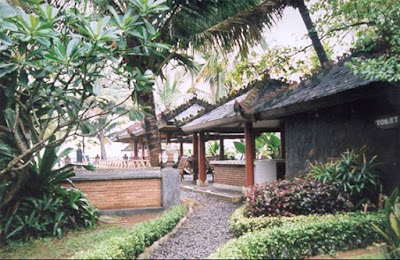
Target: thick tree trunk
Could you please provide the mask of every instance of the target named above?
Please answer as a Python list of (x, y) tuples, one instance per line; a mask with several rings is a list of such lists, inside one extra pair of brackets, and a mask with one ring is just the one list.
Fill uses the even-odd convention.
[(308, 34), (312, 42), (312, 43), (322, 67), (325, 67), (329, 61), (329, 60), (318, 35), (310, 16), (309, 11), (304, 2), (304, 0), (298, 0), (297, 2), (297, 6), (304, 22), (308, 31)]
[(8, 206), (10, 202), (14, 201), (15, 198), (17, 193), (24, 187), (28, 179), (29, 175), (29, 171), (25, 168), (23, 169), (13, 173), (13, 179), (9, 189), (5, 190), (2, 195), (3, 197), (1, 201), (0, 202), (0, 212)]
[(160, 166), (159, 158), (161, 153), (161, 140), (160, 133), (158, 129), (155, 108), (154, 96), (152, 91), (144, 91), (139, 93), (138, 100), (140, 105), (149, 107), (150, 108), (147, 112), (144, 119), (145, 137), (146, 137), (150, 163), (152, 167), (156, 167)]
[(108, 157), (106, 156), (105, 141), (105, 136), (103, 131), (100, 131), (98, 136), (100, 144), (101, 152), (101, 157), (99, 157), (103, 160), (104, 160)]

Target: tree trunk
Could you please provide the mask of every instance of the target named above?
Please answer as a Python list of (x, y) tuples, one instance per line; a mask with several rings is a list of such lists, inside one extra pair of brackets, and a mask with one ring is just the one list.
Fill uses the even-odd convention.
[(144, 121), (145, 135), (147, 141), (147, 145), (149, 156), (150, 163), (152, 167), (156, 167), (160, 166), (159, 157), (161, 153), (161, 139), (160, 134), (157, 123), (155, 108), (154, 96), (152, 91), (143, 91), (138, 94), (138, 101), (140, 105), (149, 107), (149, 109), (145, 115)]
[(329, 60), (318, 35), (314, 25), (311, 19), (308, 9), (305, 4), (303, 0), (298, 0), (297, 2), (297, 6), (304, 22), (308, 31), (308, 34), (312, 42), (313, 46), (315, 50), (322, 67), (325, 67), (329, 61)]
[(14, 177), (11, 184), (9, 189), (5, 190), (2, 195), (3, 197), (1, 201), (0, 202), (0, 211), (6, 208), (10, 202), (14, 201), (14, 200), (16, 196), (25, 185), (27, 181), (29, 176), (29, 172), (27, 168), (25, 168), (13, 173)]
[(210, 102), (213, 104), (215, 104), (217, 100), (217, 88), (216, 84), (212, 81), (210, 81), (210, 97), (211, 95), (210, 100)]
[(103, 129), (101, 132), (100, 130), (98, 137), (100, 143), (101, 153), (101, 157), (99, 157), (103, 160), (104, 160), (108, 157), (106, 156), (105, 141), (105, 137)]

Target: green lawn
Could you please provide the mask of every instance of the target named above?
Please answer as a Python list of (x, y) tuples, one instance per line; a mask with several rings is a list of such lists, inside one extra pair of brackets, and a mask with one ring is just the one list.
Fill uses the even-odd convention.
[(331, 255), (320, 255), (308, 258), (311, 259), (386, 259), (383, 244), (374, 244), (376, 245), (369, 246), (366, 248), (356, 249), (347, 251), (343, 251), (335, 252)]
[(59, 258), (68, 258), (72, 256), (77, 252), (91, 248), (96, 244), (104, 240), (114, 236), (119, 236), (124, 234), (128, 231), (127, 227), (115, 225), (107, 225), (103, 224), (98, 226), (96, 229), (76, 231), (72, 231), (65, 237), (59, 239), (55, 238), (44, 238), (22, 244), (14, 245), (0, 249), (0, 258), (2, 259), (7, 258), (18, 259), (35, 258), (33, 259), (46, 258), (50, 259)]
[(375, 253), (373, 254), (363, 254), (355, 256), (354, 255), (354, 259), (386, 259), (386, 258), (384, 254), (385, 253)]

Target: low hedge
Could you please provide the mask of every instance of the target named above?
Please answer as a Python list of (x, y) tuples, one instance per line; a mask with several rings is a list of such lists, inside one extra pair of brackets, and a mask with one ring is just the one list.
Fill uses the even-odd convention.
[[(292, 222), (285, 223), (279, 226), (280, 220), (275, 221), (268, 220), (264, 223), (274, 223), (270, 225), (279, 225), (276, 227), (247, 233), (239, 238), (233, 239), (219, 249), (208, 258), (215, 259), (251, 259), (270, 258), (274, 259), (279, 258), (300, 258), (342, 250), (348, 250), (365, 247), (375, 242), (380, 242), (382, 238), (371, 228), (372, 224), (382, 227), (383, 219), (382, 214), (376, 213), (369, 213), (355, 212), (353, 213), (330, 215), (321, 215), (303, 216), (300, 221), (298, 217), (294, 217)], [(310, 218), (308, 222), (306, 218)]]
[(182, 217), (186, 214), (187, 210), (186, 206), (178, 205), (163, 213), (162, 216), (155, 219), (137, 224), (129, 231), (127, 235), (115, 237), (113, 237), (102, 242), (93, 249), (89, 251), (82, 252), (75, 254), (73, 258), (78, 259), (119, 259), (123, 258), (134, 259), (145, 250), (144, 249), (171, 231), (176, 225)]
[[(267, 217), (263, 216), (259, 217), (246, 217), (246, 211), (244, 205), (233, 212), (230, 221), (230, 230), (234, 235), (235, 237), (239, 237), (248, 232), (258, 231), (262, 229), (280, 227), (285, 224), (292, 223), (305, 223), (319, 221), (323, 215), (325, 219), (335, 219), (340, 218), (344, 214), (338, 214), (334, 215), (330, 214), (322, 215), (315, 214), (309, 215), (301, 215), (290, 217), (279, 216), (275, 217)], [(347, 217), (353, 213), (346, 213)]]

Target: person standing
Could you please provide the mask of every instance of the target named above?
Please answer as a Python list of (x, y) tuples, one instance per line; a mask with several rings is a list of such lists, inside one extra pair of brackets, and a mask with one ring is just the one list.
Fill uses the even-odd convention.
[[(78, 164), (82, 164), (83, 160), (83, 153), (81, 147), (80, 149), (81, 145), (79, 144), (78, 143), (77, 156), (77, 162)], [(78, 166), (78, 168), (81, 168), (81, 166)]]

